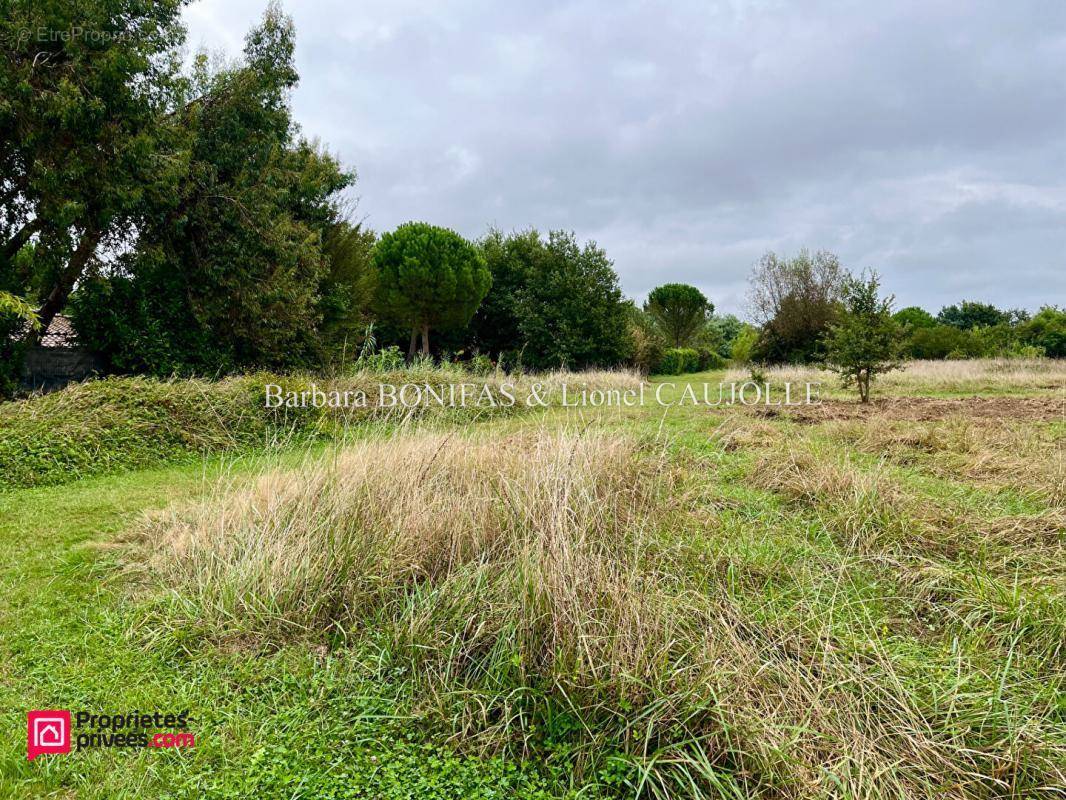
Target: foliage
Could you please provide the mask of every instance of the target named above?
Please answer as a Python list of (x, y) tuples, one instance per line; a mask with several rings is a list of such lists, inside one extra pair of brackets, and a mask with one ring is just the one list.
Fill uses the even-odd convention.
[(698, 360), (698, 369), (701, 371), (722, 369), (727, 365), (727, 361), (717, 350), (702, 347), (697, 348)]
[(715, 339), (718, 343), (717, 351), (725, 358), (731, 358), (733, 345), (747, 325), (733, 314), (719, 315), (715, 314), (711, 316), (707, 327), (715, 331)]
[(477, 243), (492, 277), (491, 289), (475, 313), (470, 326), (470, 338), (475, 347), (486, 353), (498, 355), (517, 353), (525, 344), (520, 325), (520, 306), (522, 293), (546, 260), (546, 249), (539, 233), (532, 229), (505, 235), (496, 228), (491, 230)]
[(356, 371), (363, 371), (375, 373), (382, 373), (395, 371), (403, 368), (405, 361), (403, 354), (397, 346), (390, 346), (377, 351), (361, 354), (355, 362), (353, 366)]
[(319, 289), (322, 320), (318, 330), (317, 343), (320, 350), (316, 360), (327, 363), (341, 361), (357, 347), (360, 341), (360, 334), (373, 319), (373, 303), (376, 290), (377, 277), (372, 264), (372, 249), (376, 239), (374, 232), (339, 216), (336, 220), (326, 225), (323, 235), (322, 248), (325, 266)]
[(630, 306), (623, 299), (616, 272), (604, 251), (591, 242), (579, 247), (572, 232), (551, 231), (546, 238), (532, 230), (505, 236), (494, 230), (479, 244), (493, 275), (493, 289), (483, 309), (474, 317), (473, 332), (475, 345), (482, 351), (501, 355), (509, 366), (518, 363), (531, 369), (577, 368), (620, 365), (632, 355)]
[(99, 0), (75, 3), (58, 0), (10, 0), (0, 15), (0, 36), (6, 55), (0, 63), (0, 158), (0, 274), (7, 271), (16, 253), (35, 235), (34, 274), (13, 290), (21, 294), (34, 288), (45, 328), (94, 260), (102, 243), (114, 251), (129, 243), (130, 234), (139, 221), (143, 203), (171, 193), (182, 164), (168, 115), (182, 89), (179, 49), (185, 38), (180, 16), (183, 0)]
[(875, 272), (861, 279), (846, 275), (841, 286), (842, 300), (837, 319), (830, 327), (826, 337), (827, 361), (840, 376), (844, 386), (855, 385), (859, 390), (861, 402), (869, 403), (871, 383), (876, 376), (900, 367), (900, 330), (891, 313), (892, 297), (880, 298), (878, 294), (880, 280)]
[(671, 347), (678, 348), (689, 345), (695, 337), (705, 325), (714, 308), (703, 293), (695, 287), (687, 284), (669, 283), (657, 287), (651, 291), (644, 305), (644, 310), (654, 321)]
[(937, 317), (937, 322), (946, 325), (962, 330), (968, 330), (975, 327), (992, 326), (1003, 324), (1008, 324), (1011, 320), (1010, 314), (998, 309), (992, 304), (968, 301), (964, 301), (957, 305), (953, 305), (942, 308)]
[(924, 327), (911, 331), (905, 346), (907, 357), (921, 359), (942, 359), (950, 357), (979, 357), (981, 353), (977, 343), (969, 332), (950, 326), (938, 324), (932, 327)]
[(157, 374), (214, 374), (242, 369), (308, 367), (343, 346), (350, 319), (363, 324), (354, 296), (366, 274), (367, 233), (345, 222), (333, 197), (354, 180), (331, 156), (306, 141), (295, 141), (287, 96), (297, 78), (292, 60), (294, 31), (291, 22), (273, 6), (247, 37), (243, 62), (213, 73), (202, 56), (196, 61), (187, 99), (169, 120), (182, 137), (181, 170), (174, 192), (145, 200), (136, 246), (103, 275), (83, 282), (72, 308), (83, 343), (101, 352), (115, 371)]
[(37, 317), (32, 307), (20, 297), (0, 289), (0, 399), (11, 397), (18, 387), (22, 371), (24, 346), (17, 338), (19, 332), (27, 327), (39, 327)]
[(756, 265), (750, 278), (749, 300), (755, 319), (761, 326), (760, 337), (752, 354), (755, 359), (769, 363), (806, 363), (819, 360), (823, 355), (824, 335), (834, 318), (845, 273), (835, 255), (821, 250), (812, 256), (807, 250), (801, 250), (794, 258), (782, 258), (769, 251)]
[(690, 348), (671, 348), (665, 350), (657, 366), (655, 372), (659, 374), (678, 375), (701, 371), (700, 355), (697, 351)]
[(1042, 348), (1047, 356), (1057, 358), (1066, 358), (1066, 311), (1054, 306), (1043, 306), (1030, 320), (1019, 324), (1017, 331), (1020, 339), (1029, 345)]
[(744, 324), (733, 341), (730, 350), (730, 356), (733, 361), (740, 363), (747, 363), (751, 360), (760, 335), (759, 329), (754, 326), (748, 324)]
[(414, 354), (417, 332), (422, 338), (422, 355), (429, 356), (429, 332), (431, 328), (465, 326), (491, 287), (492, 276), (480, 251), (453, 231), (421, 222), (409, 222), (384, 235), (374, 248), (373, 261), (378, 277), (377, 306), (383, 315), (410, 328), (412, 332), (409, 356)]
[(937, 320), (928, 311), (916, 306), (911, 306), (901, 309), (893, 314), (893, 319), (904, 329), (911, 330), (927, 328), (932, 328), (937, 324)]
[(657, 368), (665, 350), (665, 344), (661, 334), (654, 323), (645, 312), (630, 302), (627, 306), (627, 328), (629, 340), (630, 363), (645, 375), (652, 373)]
[(8, 315), (12, 315), (19, 318), (25, 322), (29, 322), (31, 326), (39, 326), (34, 309), (24, 300), (8, 292), (0, 291), (0, 316)]

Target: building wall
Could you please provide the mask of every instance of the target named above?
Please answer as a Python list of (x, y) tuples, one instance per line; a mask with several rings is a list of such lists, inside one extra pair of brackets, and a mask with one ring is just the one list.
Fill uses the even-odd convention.
[(80, 348), (35, 346), (26, 350), (23, 374), (23, 387), (30, 390), (51, 391), (59, 389), (71, 382), (84, 379), (102, 371), (102, 363), (94, 353)]

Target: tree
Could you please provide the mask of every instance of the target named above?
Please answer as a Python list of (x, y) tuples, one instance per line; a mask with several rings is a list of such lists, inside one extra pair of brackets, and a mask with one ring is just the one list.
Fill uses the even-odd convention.
[(845, 273), (836, 256), (822, 250), (813, 255), (803, 249), (796, 257), (786, 259), (769, 252), (757, 263), (750, 278), (749, 301), (754, 319), (761, 327), (760, 338), (752, 354), (756, 360), (774, 363), (817, 361), (822, 355), (823, 336), (834, 317)]
[(546, 238), (533, 229), (507, 235), (493, 230), (478, 244), (493, 275), (492, 289), (473, 321), (473, 344), (480, 349), (536, 369), (549, 369), (565, 365), (575, 367), (617, 365), (629, 358), (635, 346), (631, 316), (636, 310), (623, 299), (617, 276), (605, 252), (592, 241), (580, 247), (571, 232), (551, 231)]
[(35, 281), (41, 283), (37, 312), (41, 325), (25, 335), (30, 342), (46, 329), (105, 244), (113, 251), (129, 243), (138, 207), (146, 197), (167, 195), (180, 160), (173, 157), (166, 115), (179, 82), (180, 46), (185, 39), (180, 16), (183, 0), (97, 0), (91, 3), (62, 0), (11, 0), (0, 15), (0, 35), (6, 56), (0, 63), (0, 249), (0, 273), (11, 269), (11, 259), (36, 236)]
[(910, 330), (924, 329), (933, 328), (937, 323), (936, 319), (927, 311), (917, 306), (910, 306), (902, 309), (894, 313), (893, 318), (901, 327)]
[(547, 250), (539, 233), (532, 229), (505, 235), (500, 230), (492, 229), (478, 242), (478, 247), (484, 257), (492, 278), (491, 289), (477, 310), (471, 323), (471, 343), (475, 348), (498, 357), (506, 353), (516, 354), (525, 344), (521, 328), (521, 294), (536, 274), (546, 268)]
[(350, 236), (336, 195), (355, 179), (332, 156), (313, 143), (296, 139), (288, 97), (298, 78), (293, 62), (294, 32), (291, 21), (272, 5), (259, 25), (249, 32), (241, 61), (214, 72), (201, 54), (168, 122), (180, 150), (172, 191), (141, 198), (133, 247), (99, 275), (83, 279), (71, 306), (80, 337), (109, 358), (112, 369), (167, 374), (172, 372), (210, 374), (257, 367), (284, 368), (317, 365), (332, 340), (321, 335), (325, 324), (335, 328), (345, 310), (337, 297), (349, 280), (338, 260), (346, 257), (340, 240)]
[(878, 375), (901, 366), (899, 361), (901, 338), (899, 327), (892, 317), (891, 306), (894, 297), (880, 298), (878, 294), (880, 281), (876, 273), (871, 273), (868, 278), (858, 278), (848, 275), (842, 280), (840, 309), (836, 321), (830, 325), (826, 338), (827, 361), (840, 376), (845, 387), (853, 384), (859, 389), (861, 403), (869, 403), (871, 381)]
[(457, 327), (466, 325), (489, 290), (493, 278), (479, 250), (453, 231), (421, 222), (409, 222), (384, 235), (374, 248), (373, 263), (378, 275), (378, 307), (384, 315), (410, 327), (411, 333), (409, 356), (414, 356), (418, 336), (421, 335), (423, 356), (429, 354), (429, 331), (436, 327)]
[(713, 306), (699, 289), (691, 285), (672, 283), (657, 287), (651, 291), (644, 305), (644, 311), (657, 323), (670, 346), (676, 348), (687, 346), (706, 324), (709, 316), (713, 311)]
[(322, 351), (320, 360), (327, 361), (350, 355), (360, 347), (366, 327), (373, 322), (373, 305), (377, 283), (377, 277), (372, 264), (372, 253), (376, 238), (374, 232), (341, 216), (323, 231), (322, 247), (326, 265), (320, 288), (322, 318), (318, 338)]
[(718, 332), (716, 338), (720, 342), (719, 353), (725, 358), (731, 358), (733, 345), (746, 326), (739, 318), (732, 314), (713, 315), (708, 324)]
[(1066, 358), (1066, 311), (1054, 306), (1043, 306), (1040, 311), (1029, 320), (1020, 324), (1018, 328), (1018, 334), (1022, 341), (1029, 345), (1042, 348), (1047, 356), (1057, 358)]
[(968, 301), (942, 308), (938, 315), (937, 320), (940, 324), (948, 325), (963, 330), (969, 330), (975, 327), (993, 326), (1011, 322), (1011, 313), (999, 310), (992, 304)]
[(630, 354), (630, 341), (627, 335), (627, 315), (626, 306), (613, 265), (604, 251), (593, 242), (579, 246), (572, 232), (552, 231), (538, 249), (538, 268), (529, 274), (527, 281), (518, 294), (517, 311), (524, 363), (538, 369), (567, 367), (580, 369), (592, 366), (613, 366), (624, 362)]

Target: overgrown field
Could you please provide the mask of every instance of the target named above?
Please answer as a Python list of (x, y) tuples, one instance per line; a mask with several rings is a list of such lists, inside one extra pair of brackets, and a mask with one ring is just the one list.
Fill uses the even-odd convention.
[[(3, 789), (11, 796), (360, 797), (1054, 798), (1066, 787), (1066, 541), (1066, 381), (1059, 365), (987, 363), (961, 375), (955, 364), (921, 364), (885, 383), (890, 397), (865, 409), (837, 394), (819, 407), (562, 409), (426, 426), (379, 426), (327, 448), (299, 443), (234, 457), (0, 494), (0, 620)], [(199, 745), (185, 752), (84, 752), (24, 760), (26, 708), (192, 709)], [(686, 378), (716, 382), (721, 373)]]

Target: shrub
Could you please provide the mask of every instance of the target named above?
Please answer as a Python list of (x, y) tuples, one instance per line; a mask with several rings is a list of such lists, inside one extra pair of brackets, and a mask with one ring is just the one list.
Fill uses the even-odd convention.
[(687, 348), (671, 348), (665, 350), (656, 370), (657, 374), (676, 375), (697, 372), (700, 368), (700, 357), (697, 351)]
[(745, 324), (732, 343), (730, 356), (734, 362), (741, 363), (746, 363), (750, 361), (752, 357), (753, 350), (759, 338), (759, 330), (754, 326)]
[(653, 372), (658, 366), (663, 356), (664, 350), (663, 340), (647, 317), (641, 310), (634, 308), (630, 310), (631, 318), (628, 323), (628, 330), (630, 342), (630, 360), (633, 366), (645, 374)]
[(496, 367), (489, 356), (481, 353), (477, 353), (464, 365), (468, 372), (477, 375), (488, 375), (494, 372)]
[(375, 373), (380, 373), (400, 370), (404, 367), (405, 359), (398, 346), (391, 346), (375, 352), (361, 354), (354, 364), (354, 370)]
[(698, 367), (699, 371), (724, 369), (726, 365), (726, 359), (716, 351), (712, 349), (700, 348), (698, 351)]
[(1042, 348), (1047, 356), (1055, 358), (1066, 358), (1066, 312), (1054, 306), (1045, 306), (1029, 320), (1018, 326), (1018, 334), (1022, 341), (1029, 345)]

